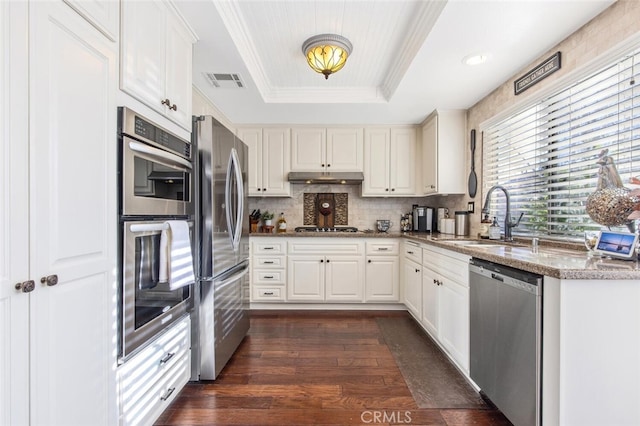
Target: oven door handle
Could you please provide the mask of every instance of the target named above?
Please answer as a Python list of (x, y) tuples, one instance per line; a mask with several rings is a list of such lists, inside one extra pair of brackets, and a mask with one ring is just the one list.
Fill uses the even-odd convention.
[(192, 165), (189, 161), (178, 156), (154, 147), (148, 145), (133, 141), (129, 141), (129, 148), (136, 152), (145, 154), (165, 162), (167, 162), (174, 166), (187, 168), (188, 169), (192, 169)]

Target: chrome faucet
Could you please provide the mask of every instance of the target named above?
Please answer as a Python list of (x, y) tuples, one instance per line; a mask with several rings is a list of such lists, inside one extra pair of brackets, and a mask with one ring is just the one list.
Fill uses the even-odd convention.
[(487, 193), (484, 204), (482, 208), (482, 214), (489, 214), (489, 208), (490, 198), (494, 190), (498, 189), (502, 190), (505, 196), (506, 200), (506, 207), (504, 229), (504, 241), (513, 241), (512, 233), (511, 228), (517, 227), (521, 220), (523, 216), (524, 212), (522, 212), (520, 216), (516, 222), (513, 222), (511, 217), (510, 196), (506, 188), (500, 185), (496, 185), (491, 187)]

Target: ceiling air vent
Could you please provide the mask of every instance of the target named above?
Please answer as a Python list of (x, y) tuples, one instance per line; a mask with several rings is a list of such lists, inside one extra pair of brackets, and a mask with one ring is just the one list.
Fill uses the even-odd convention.
[(214, 87), (219, 88), (245, 88), (244, 84), (238, 74), (210, 73), (203, 73), (207, 79)]

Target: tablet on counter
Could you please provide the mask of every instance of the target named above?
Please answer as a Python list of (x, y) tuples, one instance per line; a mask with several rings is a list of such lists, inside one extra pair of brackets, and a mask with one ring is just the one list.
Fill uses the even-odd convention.
[(627, 260), (634, 259), (636, 254), (635, 248), (638, 242), (638, 235), (633, 233), (616, 232), (604, 230), (600, 232), (594, 251), (599, 254)]

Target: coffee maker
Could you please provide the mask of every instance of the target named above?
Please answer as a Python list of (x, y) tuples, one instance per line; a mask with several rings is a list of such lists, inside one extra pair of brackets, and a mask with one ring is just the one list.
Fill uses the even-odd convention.
[(435, 221), (435, 212), (434, 208), (423, 206), (413, 206), (413, 232), (432, 232), (436, 230), (434, 225)]

